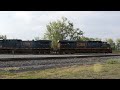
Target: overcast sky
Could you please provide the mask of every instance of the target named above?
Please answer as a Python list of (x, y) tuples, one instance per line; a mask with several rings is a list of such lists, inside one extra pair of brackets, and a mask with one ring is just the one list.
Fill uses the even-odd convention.
[(67, 17), (70, 21), (74, 23), (75, 28), (79, 28), (85, 33), (84, 36), (86, 36), (96, 38), (103, 38), (101, 39), (108, 38), (114, 38), (112, 39), (120, 38), (120, 11), (0, 11), (0, 34), (7, 35), (8, 38), (16, 39), (31, 40), (38, 36), (42, 38), (44, 34), (46, 31), (46, 24), (47, 24), (51, 21), (53, 21), (59, 19), (63, 16)]

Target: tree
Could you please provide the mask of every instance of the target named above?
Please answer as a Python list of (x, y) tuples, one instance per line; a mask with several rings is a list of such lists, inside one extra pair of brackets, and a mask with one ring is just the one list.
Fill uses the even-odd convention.
[(114, 43), (113, 39), (109, 38), (110, 39), (106, 39), (106, 42), (110, 43), (108, 44), (113, 44)]
[(39, 37), (35, 37), (34, 40), (36, 41), (41, 39)]
[(0, 39), (7, 39), (7, 36), (5, 35), (0, 35)]
[(94, 38), (95, 41), (102, 41), (102, 39), (98, 38)]
[(80, 41), (101, 41), (101, 39), (99, 38), (91, 38), (83, 36), (80, 38)]
[(40, 40), (45, 40), (45, 37), (41, 37), (37, 36), (36, 38), (35, 36), (33, 40), (35, 41)]
[(72, 22), (68, 21), (68, 19), (64, 17), (62, 17), (62, 20), (59, 20), (51, 22), (47, 25), (46, 24), (47, 30), (47, 31), (44, 36), (44, 39), (52, 40), (52, 46), (53, 48), (57, 48), (57, 41), (60, 40), (79, 40), (83, 34), (83, 32), (78, 28), (74, 28), (74, 26)]
[(120, 50), (120, 38), (116, 39), (116, 46), (117, 50)]
[(113, 39), (109, 38), (110, 39), (106, 39), (106, 42), (110, 44), (112, 49), (115, 50), (115, 41), (114, 43)]
[(78, 40), (83, 41), (92, 41), (93, 39), (94, 38), (90, 38), (83, 36)]
[(116, 39), (116, 44), (119, 44), (120, 42), (120, 38)]

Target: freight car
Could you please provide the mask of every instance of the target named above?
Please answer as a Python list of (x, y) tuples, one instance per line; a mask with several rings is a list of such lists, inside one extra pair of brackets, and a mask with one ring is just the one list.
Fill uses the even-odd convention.
[(10, 53), (17, 54), (50, 54), (56, 52), (54, 53), (62, 54), (66, 54), (70, 53), (68, 54), (81, 53), (112, 53), (112, 49), (111, 49), (110, 45), (105, 42), (99, 41), (72, 41), (66, 40), (58, 41), (58, 46), (56, 50), (54, 51), (55, 50), (51, 48), (51, 42), (53, 41), (49, 40), (45, 40), (29, 41), (23, 41), (19, 39), (9, 39), (5, 40), (0, 40), (0, 53), (3, 54), (12, 54)]

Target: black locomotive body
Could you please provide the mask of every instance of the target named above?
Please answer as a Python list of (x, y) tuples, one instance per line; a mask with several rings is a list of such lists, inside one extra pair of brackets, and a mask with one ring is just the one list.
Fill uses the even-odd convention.
[(3, 54), (9, 54), (13, 53), (16, 54), (14, 53), (19, 54), (41, 54), (44, 53), (42, 54), (46, 53), (50, 53), (51, 49), (51, 41), (49, 40), (45, 40), (31, 41), (24, 41), (16, 39), (10, 39), (8, 40), (0, 40), (0, 53)]
[(105, 42), (99, 41), (70, 41), (64, 40), (66, 41), (59, 41), (58, 44), (58, 49), (60, 50), (57, 50), (61, 53), (70, 53), (68, 54), (75, 53), (112, 53), (112, 49), (111, 49), (110, 45)]
[(58, 51), (60, 54), (64, 54), (62, 53), (66, 54), (71, 53), (71, 54), (76, 53), (76, 49), (75, 51), (76, 47), (76, 41), (70, 41), (64, 40), (62, 41), (58, 41)]
[[(45, 40), (29, 41), (23, 41), (19, 39), (9, 39), (5, 40), (0, 40), (0, 53), (3, 54), (12, 54), (10, 53), (15, 54), (50, 54), (54, 52), (54, 49), (51, 48), (51, 45), (52, 41), (50, 40)], [(75, 41), (61, 40), (63, 41), (58, 41), (57, 53), (62, 54), (67, 54), (82, 53), (112, 53), (112, 49), (111, 49), (110, 45), (105, 42), (99, 41)]]
[(33, 41), (33, 47), (32, 48), (34, 53), (41, 54), (50, 54), (51, 50), (51, 41), (49, 40), (40, 40), (36, 41)]

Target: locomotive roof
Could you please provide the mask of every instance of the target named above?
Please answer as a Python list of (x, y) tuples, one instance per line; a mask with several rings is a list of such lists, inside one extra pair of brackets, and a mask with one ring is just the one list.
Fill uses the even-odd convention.
[(14, 40), (19, 41), (23, 41), (20, 39), (3, 39), (3, 41), (13, 41), (11, 40), (16, 41)]
[[(0, 41), (35, 41), (33, 40), (27, 40), (15, 39), (1, 39)], [(41, 41), (46, 42), (51, 42), (51, 40), (38, 40), (36, 41), (40, 41), (43, 42)]]
[(67, 40), (61, 40), (57, 42), (100, 42), (101, 43), (103, 41), (75, 41), (71, 40), (73, 41)]
[(36, 40), (38, 41), (49, 42), (53, 42), (50, 40)]
[(86, 41), (89, 42), (100, 42), (101, 43), (103, 41)]
[(60, 40), (60, 41), (57, 42), (76, 42), (76, 41), (64, 40)]

